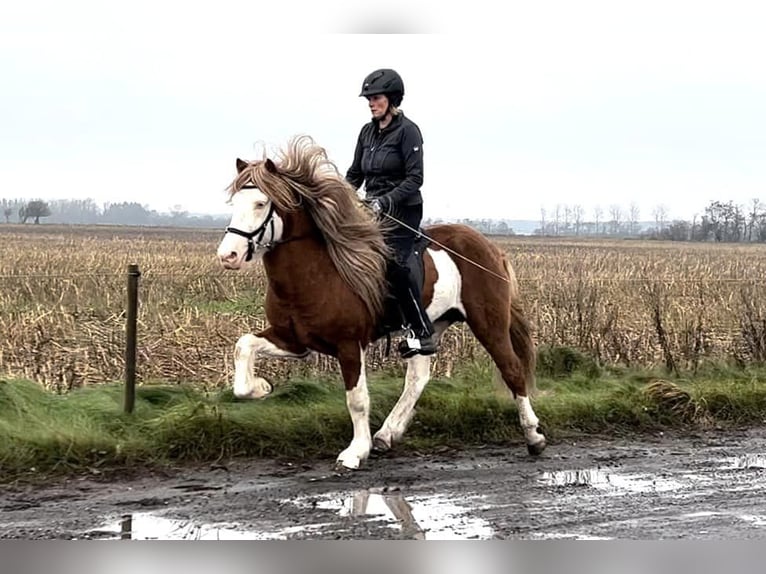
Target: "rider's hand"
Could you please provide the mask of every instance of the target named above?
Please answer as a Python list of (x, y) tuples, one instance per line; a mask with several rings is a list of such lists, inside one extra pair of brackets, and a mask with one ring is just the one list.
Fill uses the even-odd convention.
[(375, 215), (380, 215), (386, 209), (387, 203), (385, 203), (385, 198), (374, 198), (372, 199), (367, 199), (363, 200), (363, 203), (372, 210)]

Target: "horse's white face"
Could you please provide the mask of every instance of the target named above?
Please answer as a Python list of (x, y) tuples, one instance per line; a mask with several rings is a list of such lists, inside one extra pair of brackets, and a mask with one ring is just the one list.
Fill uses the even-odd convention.
[(257, 188), (245, 188), (234, 194), (232, 198), (233, 213), (230, 224), (217, 250), (217, 254), (222, 265), (228, 269), (240, 269), (247, 260), (249, 237), (253, 243), (252, 260), (257, 260), (275, 242), (281, 239), (283, 231), (283, 222), (277, 213), (273, 210), (272, 203), (266, 195)]

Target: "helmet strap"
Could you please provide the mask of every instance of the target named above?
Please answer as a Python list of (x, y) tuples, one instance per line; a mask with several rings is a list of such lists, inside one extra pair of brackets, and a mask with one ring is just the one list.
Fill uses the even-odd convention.
[(384, 121), (388, 118), (391, 120), (393, 119), (393, 116), (391, 112), (391, 105), (389, 104), (385, 112), (381, 118), (373, 118), (373, 122), (378, 126), (378, 129), (382, 129), (380, 127), (380, 123)]
[(375, 122), (379, 125), (381, 121), (388, 119), (393, 120), (392, 106), (391, 101), (389, 96), (387, 96), (387, 106), (385, 111), (381, 119)]

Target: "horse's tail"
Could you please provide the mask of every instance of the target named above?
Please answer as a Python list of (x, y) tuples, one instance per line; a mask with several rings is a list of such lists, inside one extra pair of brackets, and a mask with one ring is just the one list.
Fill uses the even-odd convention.
[(509, 279), (510, 321), (509, 332), (513, 349), (519, 360), (519, 366), (525, 385), (527, 396), (531, 395), (536, 389), (536, 379), (535, 375), (536, 365), (536, 348), (532, 338), (530, 325), (521, 303), (519, 287), (515, 273), (507, 257), (503, 254), (503, 264)]

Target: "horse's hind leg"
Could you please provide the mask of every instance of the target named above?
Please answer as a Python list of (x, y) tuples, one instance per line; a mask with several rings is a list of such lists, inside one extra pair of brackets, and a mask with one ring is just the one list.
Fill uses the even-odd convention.
[(507, 335), (502, 340), (498, 334), (498, 342), (487, 343), (487, 349), (496, 365), (503, 380), (513, 395), (517, 405), (519, 420), (524, 433), (528, 451), (532, 455), (537, 455), (543, 452), (546, 446), (545, 436), (539, 432), (539, 420), (532, 407), (528, 394), (527, 384), (523, 372), (523, 368), (518, 358), (515, 354)]
[(528, 394), (534, 387), (535, 350), (529, 331), (529, 327), (518, 305), (514, 304), (511, 309), (510, 320), (502, 321), (494, 320), (485, 312), (472, 315), (469, 310), (467, 321), (473, 333), (485, 348), (492, 358), (504, 382), (511, 392), (517, 404), (520, 423), (524, 433), (528, 451), (532, 455), (539, 455), (546, 448), (546, 438), (538, 431), (539, 420), (532, 407)]
[[(390, 449), (396, 442), (400, 441), (413, 417), (415, 412), (415, 405), (430, 379), (431, 356), (416, 355), (407, 360), (407, 368), (404, 387), (399, 399), (380, 428), (373, 437), (373, 448), (378, 451), (385, 451)], [(435, 338), (439, 339), (450, 324), (445, 321), (439, 321), (434, 324)]]

